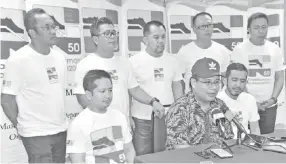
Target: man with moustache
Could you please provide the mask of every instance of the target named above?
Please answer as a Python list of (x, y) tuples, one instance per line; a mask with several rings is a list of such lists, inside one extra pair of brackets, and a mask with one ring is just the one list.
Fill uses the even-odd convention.
[(66, 132), (68, 124), (65, 114), (64, 103), (66, 71), (66, 64), (64, 55), (57, 52), (51, 48), (57, 42), (56, 31), (58, 28), (52, 18), (42, 9), (38, 8), (34, 8), (26, 13), (24, 19), (24, 24), (27, 32), (32, 42), (18, 50), (14, 55), (9, 57), (6, 64), (6, 70), (4, 76), (2, 89), (1, 102), (2, 107), (6, 115), (16, 128), (21, 138), (28, 155), (28, 159), (29, 163), (65, 163), (66, 147)]
[(221, 80), (220, 67), (218, 62), (210, 58), (204, 58), (198, 60), (194, 65), (192, 69), (191, 86), (191, 90), (186, 94), (180, 98), (175, 101), (171, 106), (166, 115), (165, 121), (167, 129), (167, 134), (166, 149), (170, 150), (174, 149), (183, 148), (200, 144), (209, 144), (216, 143), (221, 144), (222, 140), (227, 140), (232, 138), (233, 134), (231, 124), (228, 120), (221, 122), (222, 127), (226, 130), (223, 133), (220, 129), (216, 124), (212, 115), (213, 110), (218, 110), (222, 114), (229, 110), (223, 101), (217, 98), (216, 97), (220, 87)]
[[(224, 101), (225, 103), (228, 107), (234, 114), (238, 114), (239, 119), (238, 119), (245, 129), (252, 134), (260, 135), (260, 130), (259, 126), (258, 121), (260, 118), (258, 113), (258, 109), (256, 104), (256, 100), (251, 94), (244, 92), (247, 82), (247, 77), (248, 73), (246, 68), (243, 64), (237, 63), (232, 63), (227, 67), (225, 83), (226, 84), (226, 88), (220, 92), (218, 93), (217, 97)], [(237, 132), (237, 128), (234, 124), (233, 127), (234, 133), (236, 136)], [(248, 123), (250, 128), (249, 130), (248, 128)]]
[[(167, 111), (169, 106), (177, 99), (183, 95), (183, 91), (181, 83), (182, 78), (176, 58), (165, 52), (164, 52), (166, 40), (166, 30), (163, 23), (154, 20), (146, 23), (143, 29), (143, 40), (146, 46), (146, 49), (131, 57), (130, 60), (136, 79), (139, 84), (147, 93), (156, 97), (163, 104)], [(166, 139), (166, 128), (164, 123), (164, 119), (153, 119), (152, 111), (152, 107), (141, 103), (134, 99), (132, 106), (131, 112), (135, 125), (134, 140), (134, 144), (137, 155), (141, 155), (148, 154), (153, 152), (153, 146), (155, 152), (164, 150), (164, 147)]]
[(240, 44), (233, 50), (233, 54), (231, 56), (231, 61), (244, 64), (248, 70), (248, 78), (247, 91), (255, 97), (259, 111), (260, 117), (259, 123), (260, 129), (262, 134), (272, 133), (275, 129), (275, 125), (277, 109), (277, 99), (283, 87), (284, 83), (284, 78), (283, 57), (281, 49), (275, 44), (271, 42), (266, 39), (267, 35), (268, 27), (268, 20), (267, 16), (263, 13), (253, 13), (248, 19), (248, 25), (247, 25), (250, 36), (251, 37)]
[(86, 97), (90, 102), (87, 108), (82, 111), (71, 123), (68, 132), (68, 138), (67, 153), (68, 153), (72, 163), (86, 163), (90, 164), (99, 163), (133, 163), (135, 155), (134, 147), (133, 147), (131, 134), (128, 128), (128, 124), (124, 115), (119, 110), (109, 107), (113, 98), (113, 89), (112, 78), (108, 72), (101, 70), (90, 70), (85, 76), (83, 80), (83, 86), (86, 93)]
[(87, 100), (83, 86), (83, 78), (89, 70), (98, 69), (104, 70), (108, 72), (112, 76), (114, 98), (110, 106), (111, 108), (118, 109), (125, 116), (127, 120), (129, 126), (129, 115), (130, 111), (129, 106), (129, 98), (128, 91), (132, 97), (142, 103), (152, 106), (156, 115), (160, 117), (164, 116), (164, 107), (159, 103), (155, 97), (152, 97), (143, 90), (141, 88), (138, 84), (133, 74), (132, 68), (130, 63), (124, 56), (114, 55), (114, 51), (118, 49), (118, 39), (119, 33), (110, 19), (106, 17), (102, 17), (92, 24), (90, 29), (92, 40), (96, 44), (96, 49), (94, 53), (89, 54), (78, 63), (77, 68), (75, 72), (75, 77), (76, 87), (74, 88), (74, 92), (80, 105), (85, 109), (91, 101)]
[(192, 20), (193, 30), (196, 35), (196, 40), (182, 47), (177, 54), (177, 58), (181, 67), (181, 70), (184, 75), (186, 90), (187, 92), (189, 89), (190, 77), (192, 77), (191, 70), (193, 66), (196, 61), (205, 57), (214, 59), (219, 63), (222, 73), (225, 73), (226, 69), (230, 62), (230, 51), (224, 46), (218, 43), (211, 40), (212, 37), (214, 24), (213, 25), (212, 15), (206, 12), (200, 12), (194, 16)]

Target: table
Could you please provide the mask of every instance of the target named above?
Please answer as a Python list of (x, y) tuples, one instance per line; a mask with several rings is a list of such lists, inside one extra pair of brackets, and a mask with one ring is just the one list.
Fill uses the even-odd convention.
[[(143, 155), (141, 156), (137, 156), (135, 159), (135, 163), (198, 163), (204, 161), (211, 161), (215, 163), (286, 163), (286, 154), (279, 153), (266, 151), (261, 150), (257, 151), (244, 147), (240, 148), (237, 146), (231, 148), (234, 153), (233, 158), (223, 159), (217, 158), (209, 159), (205, 159), (194, 154), (194, 152), (200, 151), (204, 149), (205, 147), (204, 145), (200, 145), (198, 146), (181, 149), (174, 150), (170, 151), (165, 151), (152, 154)], [(283, 130), (277, 130), (273, 133), (271, 134), (266, 135), (268, 136), (278, 136), (276, 137), (286, 136), (286, 131), (285, 129)]]

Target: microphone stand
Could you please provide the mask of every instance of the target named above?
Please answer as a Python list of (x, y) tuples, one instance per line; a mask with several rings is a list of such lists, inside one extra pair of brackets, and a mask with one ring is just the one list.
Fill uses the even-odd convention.
[[(242, 136), (241, 138), (242, 133), (238, 128), (236, 143), (232, 145), (228, 146), (231, 147), (238, 146), (240, 148), (244, 148), (241, 146), (243, 146), (247, 147), (256, 151), (258, 151), (258, 149), (253, 147), (254, 146), (249, 145), (244, 143), (245, 140), (242, 140)], [(248, 135), (247, 133), (246, 135)]]

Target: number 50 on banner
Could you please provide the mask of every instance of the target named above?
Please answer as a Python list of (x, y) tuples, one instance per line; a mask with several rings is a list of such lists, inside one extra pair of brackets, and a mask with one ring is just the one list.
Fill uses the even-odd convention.
[(80, 55), (81, 53), (81, 42), (80, 38), (68, 38), (62, 37), (64, 38), (59, 37), (59, 42), (58, 40), (57, 46), (65, 52), (70, 55)]

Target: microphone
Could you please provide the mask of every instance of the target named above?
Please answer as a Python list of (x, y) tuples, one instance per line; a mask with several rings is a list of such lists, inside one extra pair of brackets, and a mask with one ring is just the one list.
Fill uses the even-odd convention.
[(215, 123), (217, 127), (218, 125), (219, 130), (222, 132), (224, 139), (225, 137), (225, 131), (226, 131), (224, 126), (222, 125), (222, 121), (224, 121), (225, 117), (223, 113), (220, 109), (216, 108), (212, 109), (211, 113), (213, 120), (212, 119), (213, 123)]
[(226, 119), (233, 122), (236, 126), (239, 131), (244, 133), (247, 134), (248, 134), (244, 127), (243, 126), (235, 117), (237, 115), (234, 114), (229, 110), (224, 113), (226, 114), (224, 114)]

